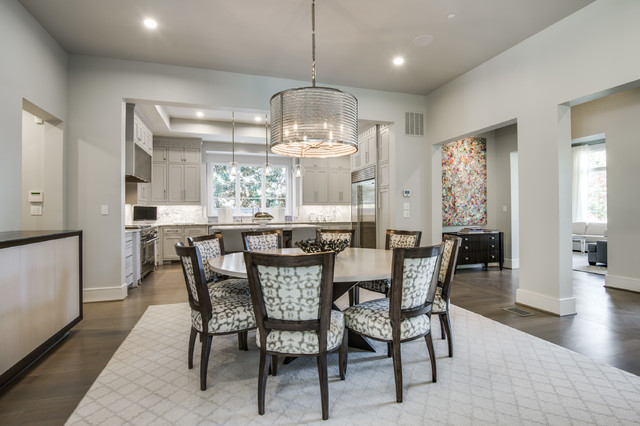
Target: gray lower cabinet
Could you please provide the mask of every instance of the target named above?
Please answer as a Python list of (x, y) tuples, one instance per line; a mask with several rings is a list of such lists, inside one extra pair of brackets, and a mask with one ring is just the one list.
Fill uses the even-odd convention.
[(162, 261), (168, 261), (179, 260), (179, 259), (175, 252), (175, 246), (179, 241), (186, 245), (188, 243), (187, 238), (203, 235), (207, 235), (208, 231), (208, 225), (177, 225), (175, 226), (163, 226), (161, 234), (162, 238), (162, 253), (161, 257)]

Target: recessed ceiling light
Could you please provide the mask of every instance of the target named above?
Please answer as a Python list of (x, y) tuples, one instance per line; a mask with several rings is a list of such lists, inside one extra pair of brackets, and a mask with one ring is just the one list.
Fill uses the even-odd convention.
[(196, 116), (201, 118), (202, 116), (203, 118), (204, 114), (202, 111), (197, 111), (196, 114)]
[(153, 19), (148, 18), (143, 21), (145, 26), (148, 28), (152, 29), (156, 28), (158, 24), (157, 23), (154, 19)]
[(452, 19), (456, 17), (456, 14), (455, 13), (451, 13), (447, 15), (448, 19)]
[(256, 122), (260, 122), (261, 121), (261, 117), (260, 116), (256, 116), (255, 119)]
[(415, 38), (414, 37), (413, 44), (416, 46), (425, 46), (430, 44), (434, 41), (434, 37), (431, 35), (421, 35)]
[(404, 62), (404, 58), (400, 57), (397, 57), (393, 59), (393, 64), (397, 66), (399, 66), (403, 64)]

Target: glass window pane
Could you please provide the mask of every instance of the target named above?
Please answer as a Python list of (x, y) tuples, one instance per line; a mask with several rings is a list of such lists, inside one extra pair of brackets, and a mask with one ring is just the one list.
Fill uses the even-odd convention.
[(255, 166), (240, 166), (240, 208), (257, 209), (259, 210), (261, 206), (262, 186), (262, 171), (261, 167)]
[(287, 179), (287, 171), (285, 167), (274, 167), (270, 175), (265, 178), (266, 202), (266, 207), (286, 207)]
[(228, 172), (226, 165), (213, 165), (212, 176), (213, 184), (212, 182), (213, 192), (213, 208), (228, 207), (235, 207), (235, 179), (232, 178)]
[(606, 171), (602, 171), (590, 171), (588, 179), (588, 220), (596, 222), (607, 222), (607, 200)]

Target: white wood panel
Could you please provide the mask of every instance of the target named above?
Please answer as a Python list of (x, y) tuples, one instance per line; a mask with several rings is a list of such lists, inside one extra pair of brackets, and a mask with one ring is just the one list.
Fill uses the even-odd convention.
[(35, 349), (49, 337), (57, 332), (60, 328), (56, 322), (57, 313), (55, 308), (56, 302), (56, 294), (54, 282), (54, 251), (55, 247), (53, 240), (41, 243), (25, 245), (20, 247), (21, 255), (20, 267), (21, 285), (21, 305), (20, 321), (22, 349), (25, 355)]
[(180, 164), (169, 164), (168, 171), (168, 202), (184, 202), (184, 165)]
[(188, 203), (199, 203), (200, 199), (200, 168), (199, 164), (184, 164), (184, 201)]
[(79, 265), (80, 259), (78, 247), (79, 243), (79, 237), (76, 236), (62, 239), (54, 240), (55, 250), (55, 270), (56, 310), (58, 315), (56, 326), (58, 330), (79, 316), (80, 312)]
[(21, 281), (19, 273), (20, 257), (20, 247), (0, 249), (0, 334), (3, 343), (0, 347), (0, 373), (4, 372), (23, 357), (22, 349), (19, 344), (21, 331), (20, 318), (21, 313), (20, 308), (21, 303), (20, 292)]
[(167, 163), (154, 163), (152, 167), (151, 199), (152, 202), (167, 202)]

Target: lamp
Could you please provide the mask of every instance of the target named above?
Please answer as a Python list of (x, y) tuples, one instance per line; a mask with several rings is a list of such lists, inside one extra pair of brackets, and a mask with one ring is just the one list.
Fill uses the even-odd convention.
[(315, 52), (315, 0), (312, 0), (312, 86), (285, 90), (272, 96), (270, 102), (271, 128), (271, 149), (273, 153), (293, 157), (325, 158), (354, 154), (358, 149), (358, 108), (357, 99), (349, 93), (334, 88), (316, 87)]
[(270, 176), (272, 169), (270, 162), (269, 164), (268, 154), (269, 150), (268, 131), (268, 120), (267, 122), (268, 117), (269, 116), (265, 115), (265, 138), (266, 148), (265, 146), (266, 161), (263, 166), (263, 168), (265, 176)]
[(301, 178), (304, 174), (305, 169), (304, 168), (300, 162), (299, 158), (298, 160), (297, 158), (297, 162), (294, 168), (294, 176), (297, 178)]
[(229, 173), (231, 177), (235, 177), (239, 171), (239, 167), (237, 162), (235, 162), (235, 119), (234, 112), (232, 112), (232, 160), (228, 165)]

